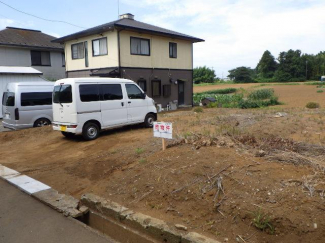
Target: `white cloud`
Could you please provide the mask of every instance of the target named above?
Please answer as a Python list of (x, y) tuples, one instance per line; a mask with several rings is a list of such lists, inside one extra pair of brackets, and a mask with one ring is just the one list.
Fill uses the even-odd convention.
[(199, 37), (205, 39), (207, 42), (194, 44), (194, 65), (205, 65), (215, 68), (219, 76), (226, 75), (228, 70), (238, 66), (255, 66), (266, 49), (270, 50), (276, 58), (280, 51), (285, 51), (289, 49), (300, 49), (304, 52), (315, 54), (324, 49), (325, 25), (325, 1), (321, 0), (239, 0), (203, 0), (199, 1), (195, 0), (138, 0), (137, 4), (146, 8), (151, 8), (155, 10), (143, 15), (141, 20), (157, 25)]
[(4, 18), (0, 18), (0, 30), (1, 30), (7, 27), (8, 26), (12, 25), (14, 22), (14, 20)]

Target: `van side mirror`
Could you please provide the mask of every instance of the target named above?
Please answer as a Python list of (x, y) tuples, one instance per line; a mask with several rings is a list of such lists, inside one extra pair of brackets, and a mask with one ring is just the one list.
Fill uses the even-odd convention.
[(146, 97), (146, 92), (144, 92), (143, 95), (143, 99), (147, 98)]

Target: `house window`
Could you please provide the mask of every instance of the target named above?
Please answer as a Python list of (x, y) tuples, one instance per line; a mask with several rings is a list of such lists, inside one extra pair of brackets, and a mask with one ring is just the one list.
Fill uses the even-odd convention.
[(71, 45), (72, 53), (72, 59), (80, 59), (84, 58), (84, 43), (79, 43)]
[(147, 90), (146, 84), (146, 80), (144, 79), (139, 79), (138, 82), (138, 84), (143, 91), (146, 92)]
[(169, 57), (172, 58), (177, 58), (177, 43), (174, 43), (170, 42), (169, 45)]
[(161, 81), (159, 80), (153, 80), (152, 83), (152, 95), (153, 97), (157, 97), (161, 96)]
[(107, 53), (107, 38), (105, 37), (106, 38), (97, 39), (92, 41), (93, 56), (96, 56), (107, 55), (108, 51)]
[(169, 84), (167, 85), (163, 85), (163, 96), (165, 97), (169, 97), (171, 94), (171, 85)]
[(145, 39), (133, 37), (132, 36), (130, 40), (131, 46), (131, 54), (134, 55), (143, 55), (150, 56), (150, 41), (149, 39)]
[(63, 53), (61, 53), (62, 63), (62, 67), (65, 67), (65, 54)]
[(31, 51), (31, 58), (32, 66), (51, 66), (50, 57), (50, 52), (46, 51)]

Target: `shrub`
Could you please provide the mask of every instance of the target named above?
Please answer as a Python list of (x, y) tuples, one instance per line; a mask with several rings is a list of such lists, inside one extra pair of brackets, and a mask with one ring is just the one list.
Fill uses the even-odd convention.
[(255, 90), (250, 93), (248, 97), (249, 99), (256, 100), (260, 100), (269, 99), (274, 96), (274, 90), (272, 89), (258, 89), (260, 90)]
[(312, 109), (319, 108), (320, 107), (319, 103), (313, 102), (309, 102), (306, 104), (306, 108)]
[(323, 93), (325, 91), (321, 90), (317, 90), (317, 93)]
[(195, 107), (193, 110), (194, 112), (199, 113), (203, 112), (203, 108), (201, 107)]

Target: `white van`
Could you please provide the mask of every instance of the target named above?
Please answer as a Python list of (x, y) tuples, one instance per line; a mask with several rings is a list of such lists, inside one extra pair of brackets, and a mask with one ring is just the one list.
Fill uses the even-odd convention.
[(65, 137), (71, 137), (76, 134), (82, 134), (85, 140), (92, 140), (97, 138), (101, 130), (109, 128), (113, 128), (133, 124), (144, 123), (146, 127), (152, 127), (154, 122), (157, 118), (157, 111), (155, 105), (154, 100), (148, 97), (135, 82), (126, 79), (106, 78), (68, 78), (56, 81), (53, 93), (53, 129), (61, 132)]
[(52, 94), (54, 82), (42, 82), (38, 81), (34, 82), (8, 83), (6, 88), (3, 94), (2, 101), (2, 109), (3, 119), (2, 123), (4, 127), (16, 130), (20, 129), (50, 125), (53, 119), (52, 104)]

